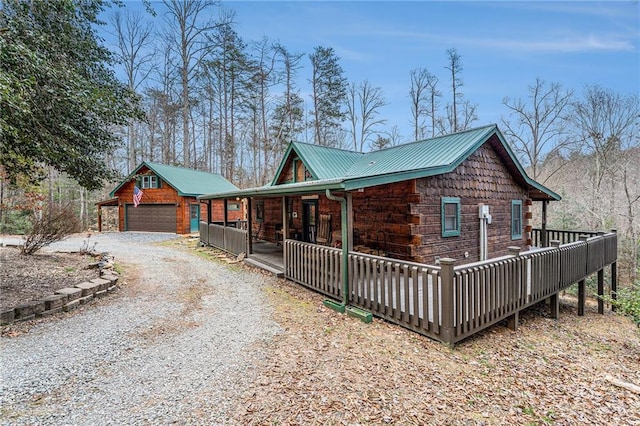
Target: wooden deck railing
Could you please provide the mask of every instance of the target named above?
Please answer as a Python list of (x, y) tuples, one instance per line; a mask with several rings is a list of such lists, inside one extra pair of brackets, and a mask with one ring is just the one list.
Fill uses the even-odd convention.
[[(585, 235), (589, 237), (595, 236), (599, 234), (598, 232), (588, 231), (575, 231), (565, 230), (547, 229), (546, 231), (547, 239), (546, 237), (547, 246), (550, 246), (552, 240), (560, 241), (560, 244), (568, 244), (579, 240), (581, 235)], [(532, 231), (532, 246), (537, 247), (542, 247), (542, 230), (538, 228), (534, 228)]]
[(440, 293), (439, 267), (403, 261), (350, 251), (348, 259), (350, 282), (350, 303), (368, 310), (377, 316), (402, 325), (423, 334), (438, 338), (440, 319)]
[(341, 249), (301, 242), (294, 240), (285, 240), (284, 245), (285, 269), (284, 273), (286, 278), (315, 290), (325, 295), (339, 299), (342, 297), (341, 263), (342, 253)]
[(238, 229), (234, 227), (227, 227), (211, 223), (200, 222), (200, 240), (205, 244), (218, 248), (236, 255), (246, 251), (247, 236), (248, 234), (247, 230)]
[[(453, 344), (517, 313), (528, 306), (555, 295), (560, 291), (615, 262), (617, 257), (617, 234), (597, 234), (582, 240), (543, 249), (536, 249), (497, 259), (457, 266), (451, 260), (443, 259), (440, 266), (419, 264), (354, 252), (348, 254), (349, 282), (349, 300), (351, 304), (369, 310), (375, 315), (446, 343)], [(285, 277), (336, 299), (341, 300), (341, 250), (290, 240), (285, 242)]]

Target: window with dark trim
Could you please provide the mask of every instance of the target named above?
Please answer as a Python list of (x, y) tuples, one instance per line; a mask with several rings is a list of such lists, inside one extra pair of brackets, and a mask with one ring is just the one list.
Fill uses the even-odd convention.
[(441, 200), (441, 213), (442, 237), (446, 237), (459, 236), (461, 232), (461, 217), (460, 198), (456, 197), (443, 197)]
[(522, 200), (512, 200), (511, 217), (511, 235), (513, 240), (520, 239), (522, 238)]
[(239, 211), (240, 209), (240, 203), (238, 202), (228, 202), (227, 206), (227, 210), (230, 211)]

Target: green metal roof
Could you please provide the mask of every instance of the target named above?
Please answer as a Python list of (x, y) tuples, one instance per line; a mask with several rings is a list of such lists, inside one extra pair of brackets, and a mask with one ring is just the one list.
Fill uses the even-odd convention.
[(239, 189), (235, 185), (230, 182), (221, 175), (190, 169), (149, 162), (143, 162), (124, 180), (110, 193), (110, 196), (114, 196), (116, 192), (145, 166), (177, 191), (180, 196), (197, 196), (215, 191), (218, 192), (226, 192)]
[(291, 144), (298, 153), (300, 157), (316, 179), (331, 179), (345, 176), (347, 172), (353, 164), (367, 154), (362, 153), (338, 149), (298, 142), (295, 142)]
[(275, 175), (271, 185), (275, 185), (282, 172), (291, 153), (295, 152), (302, 161), (315, 180), (333, 179), (343, 177), (347, 171), (354, 163), (365, 155), (362, 153), (299, 142), (291, 142)]
[(350, 167), (345, 176), (349, 179), (364, 178), (383, 175), (390, 175), (420, 170), (430, 170), (450, 167), (474, 152), (486, 139), (487, 135), (496, 128), (494, 125), (480, 128), (396, 146), (368, 153)]
[[(327, 189), (348, 191), (373, 186), (437, 175), (451, 172), (486, 142), (492, 144), (516, 180), (529, 189), (533, 199), (562, 199), (558, 194), (529, 178), (496, 125), (487, 126), (397, 146), (364, 154), (295, 142), (291, 143), (271, 184), (263, 187), (237, 191), (225, 194), (210, 194), (200, 198), (225, 198), (229, 196), (251, 196), (319, 192)], [(316, 180), (300, 183), (276, 184), (291, 151), (296, 151)]]

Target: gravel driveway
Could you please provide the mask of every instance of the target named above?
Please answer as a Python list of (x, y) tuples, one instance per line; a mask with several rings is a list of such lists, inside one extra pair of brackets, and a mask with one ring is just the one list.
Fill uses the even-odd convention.
[[(12, 338), (2, 338), (0, 350), (0, 418), (3, 425), (37, 424), (42, 425), (171, 424), (229, 424), (231, 403), (251, 380), (252, 366), (261, 359), (253, 343), (269, 339), (281, 330), (269, 319), (270, 311), (261, 291), (266, 276), (233, 268), (200, 258), (193, 253), (152, 243), (178, 237), (170, 234), (132, 233), (111, 233), (92, 236), (97, 251), (108, 251), (115, 255), (116, 261), (132, 265), (126, 270), (140, 279), (130, 281), (118, 292), (71, 315), (63, 315), (36, 325), (28, 333)], [(80, 236), (52, 245), (51, 250), (78, 250), (83, 240)]]

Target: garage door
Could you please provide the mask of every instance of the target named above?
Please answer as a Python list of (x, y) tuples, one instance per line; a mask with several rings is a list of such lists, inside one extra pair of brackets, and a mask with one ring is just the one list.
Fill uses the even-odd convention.
[(127, 231), (133, 231), (158, 232), (176, 232), (176, 206), (173, 204), (167, 205), (141, 204), (136, 208), (132, 205), (127, 205)]

